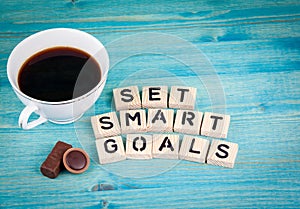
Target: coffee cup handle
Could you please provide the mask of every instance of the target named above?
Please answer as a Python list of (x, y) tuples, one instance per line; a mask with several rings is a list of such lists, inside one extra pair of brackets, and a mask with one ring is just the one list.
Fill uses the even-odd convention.
[(38, 110), (38, 107), (37, 107), (33, 105), (29, 105), (24, 108), (19, 117), (19, 121), (18, 123), (20, 127), (26, 130), (31, 129), (41, 124), (46, 122), (48, 120), (42, 116), (41, 116), (37, 119), (33, 121), (29, 122), (28, 121), (31, 114)]

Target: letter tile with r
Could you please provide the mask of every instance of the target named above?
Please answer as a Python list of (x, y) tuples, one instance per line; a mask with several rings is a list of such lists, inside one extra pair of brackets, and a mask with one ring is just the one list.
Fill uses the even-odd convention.
[(200, 134), (200, 130), (202, 119), (203, 113), (201, 112), (189, 110), (177, 110), (176, 115), (174, 126), (174, 132), (184, 133), (187, 134), (198, 135)]

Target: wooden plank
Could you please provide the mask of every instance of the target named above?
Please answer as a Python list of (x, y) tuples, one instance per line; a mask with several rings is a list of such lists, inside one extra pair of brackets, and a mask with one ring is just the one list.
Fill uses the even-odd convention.
[[(74, 5), (71, 1), (0, 1), (1, 20), (0, 39), (0, 135), (1, 140), (0, 153), (1, 178), (0, 189), (0, 208), (42, 208), (46, 207), (59, 208), (134, 208), (143, 206), (151, 208), (196, 208), (200, 206), (204, 208), (299, 208), (300, 189), (299, 184), (300, 159), (298, 154), (299, 142), (299, 98), (300, 93), (299, 78), (299, 1), (294, 0), (280, 1), (228, 1), (224, 2), (192, 1), (151, 1), (153, 2), (131, 0), (124, 2), (76, 1)], [(35, 32), (54, 27), (66, 27), (77, 28), (91, 33), (107, 47), (112, 62), (122, 55), (128, 55), (130, 50), (122, 45), (110, 49), (109, 45), (122, 37), (147, 32), (171, 34), (189, 42), (202, 51), (212, 64), (222, 83), (224, 92), (213, 89), (214, 95), (219, 96), (224, 93), (226, 98), (226, 105), (222, 107), (212, 103), (203, 81), (209, 80), (210, 69), (202, 68), (195, 72), (188, 66), (167, 55), (161, 54), (136, 54), (111, 66), (106, 85), (100, 98), (87, 114), (76, 123), (62, 126), (48, 123), (26, 132), (18, 128), (17, 121), (20, 112), (24, 107), (12, 91), (6, 76), (6, 64), (9, 53), (17, 43), (27, 36)], [(231, 123), (227, 138), (240, 146), (234, 169), (228, 169), (185, 161), (180, 161), (176, 166), (166, 167), (164, 159), (152, 159), (139, 163), (129, 160), (100, 166), (97, 162), (97, 154), (90, 120), (90, 116), (114, 111), (112, 107), (112, 92), (117, 86), (142, 86), (163, 85), (171, 86), (175, 85), (192, 86), (198, 88), (195, 110), (205, 112), (219, 112), (231, 115)], [(50, 181), (39, 173), (38, 168), (50, 150), (59, 138), (77, 147), (83, 147), (92, 157), (91, 167), (84, 174), (74, 176), (64, 172), (54, 181)], [(167, 51), (185, 55), (190, 61), (199, 60), (183, 47), (166, 42), (170, 46)], [(161, 172), (150, 177), (137, 178), (147, 169)], [(260, 124), (264, 124), (263, 132)], [(133, 48), (139, 47), (132, 44)]]

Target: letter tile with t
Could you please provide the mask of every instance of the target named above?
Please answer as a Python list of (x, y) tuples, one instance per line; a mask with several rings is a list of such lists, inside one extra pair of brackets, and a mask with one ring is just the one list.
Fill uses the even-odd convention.
[(179, 153), (179, 158), (182, 159), (201, 163), (205, 163), (206, 158), (208, 151), (210, 142), (208, 140), (196, 137), (185, 135), (182, 141)]
[(141, 132), (145, 132), (147, 128), (146, 123), (146, 111), (144, 110), (140, 109), (138, 110), (124, 110), (120, 111), (120, 118), (121, 128), (122, 134), (133, 133)]
[(100, 164), (104, 164), (116, 162), (125, 160), (126, 158), (123, 142), (121, 136), (116, 136), (112, 137), (106, 138), (96, 140), (96, 146), (98, 154)]
[(171, 134), (154, 134), (153, 137), (153, 146), (152, 150), (153, 158), (157, 158), (174, 159), (178, 159), (179, 143), (179, 135)]
[(207, 164), (215, 165), (220, 166), (231, 168), (233, 168), (235, 163), (236, 155), (237, 157), (238, 148), (238, 144), (222, 140), (213, 140), (211, 144), (207, 158)]
[(126, 157), (129, 159), (152, 159), (152, 135), (142, 134), (129, 134), (127, 135), (126, 146)]
[(121, 134), (121, 129), (119, 123), (119, 121), (117, 117), (116, 112), (109, 112), (111, 113), (107, 113), (94, 116), (91, 117), (91, 122), (94, 133), (96, 139), (102, 138), (119, 135)]
[(129, 87), (119, 88), (113, 89), (113, 93), (115, 105), (115, 107), (117, 111), (124, 110), (137, 109), (141, 108), (141, 101), (138, 88), (137, 86), (131, 86)]
[(196, 99), (197, 89), (192, 87), (188, 87), (182, 86), (183, 87), (177, 86), (172, 86), (171, 89), (169, 99), (169, 108), (175, 108), (182, 109), (193, 110), (195, 105)]
[(200, 130), (202, 119), (203, 114), (202, 112), (187, 110), (177, 110), (176, 115), (174, 126), (174, 132), (178, 132), (187, 134), (198, 135), (200, 134)]
[(167, 108), (168, 100), (168, 87), (166, 86), (146, 86), (148, 87), (143, 87), (142, 94), (142, 107), (145, 108)]
[(170, 109), (148, 109), (147, 132), (173, 132), (173, 126), (174, 110)]
[(228, 128), (229, 130), (230, 119), (230, 115), (220, 114), (208, 112), (205, 112), (202, 124), (201, 131), (201, 135), (218, 138), (227, 138)]

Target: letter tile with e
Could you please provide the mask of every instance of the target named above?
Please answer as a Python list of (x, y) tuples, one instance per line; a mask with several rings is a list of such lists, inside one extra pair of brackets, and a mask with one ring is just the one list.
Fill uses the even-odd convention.
[(129, 159), (152, 159), (152, 135), (142, 134), (129, 134), (127, 135), (126, 146), (126, 157)]
[(229, 130), (230, 119), (230, 115), (220, 114), (208, 112), (205, 112), (202, 124), (201, 131), (201, 135), (218, 138), (227, 138), (228, 128)]
[(182, 141), (179, 153), (179, 158), (182, 159), (195, 162), (201, 163), (205, 163), (206, 158), (208, 151), (210, 143), (209, 140), (204, 139), (196, 137), (185, 135)]
[(153, 158), (176, 159), (178, 159), (179, 143), (179, 135), (173, 134), (154, 134), (153, 137), (153, 146), (152, 150)]
[(213, 140), (210, 147), (208, 156), (207, 157), (207, 164), (215, 165), (220, 166), (231, 168), (233, 168), (235, 163), (236, 155), (237, 157), (238, 148), (238, 144), (222, 140)]
[(147, 87), (143, 87), (142, 94), (142, 104), (143, 108), (167, 108), (168, 104), (168, 86), (145, 86)]
[(138, 86), (129, 86), (131, 87), (126, 87), (113, 89), (113, 93), (115, 105), (115, 107), (117, 111), (124, 110), (137, 109), (141, 108), (141, 102)]
[(125, 160), (126, 159), (126, 155), (124, 149), (123, 141), (121, 136), (113, 136), (115, 137), (110, 137), (96, 140), (96, 146), (98, 154), (100, 164), (104, 164), (116, 162)]

